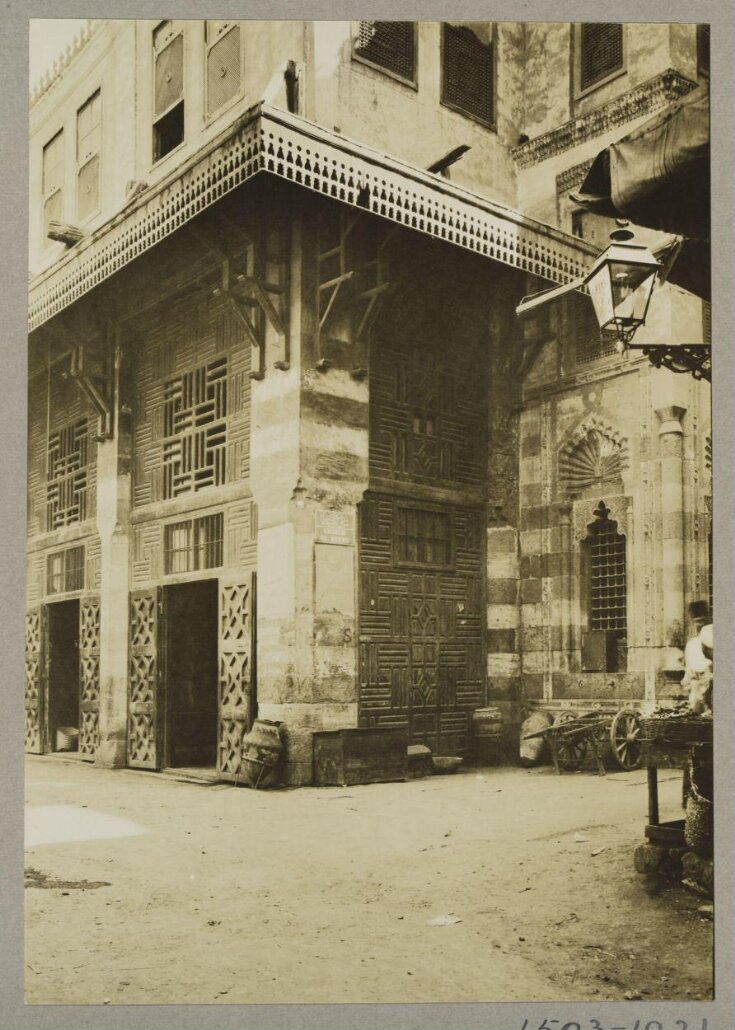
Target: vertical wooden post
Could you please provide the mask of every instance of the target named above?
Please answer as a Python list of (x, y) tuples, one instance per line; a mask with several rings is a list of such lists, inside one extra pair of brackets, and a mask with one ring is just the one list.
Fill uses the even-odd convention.
[(117, 331), (110, 329), (110, 342), (114, 363), (114, 384), (113, 437), (98, 444), (97, 522), (101, 545), (100, 614), (100, 700), (99, 719), (100, 735), (95, 764), (112, 768), (126, 765), (129, 593), (132, 426), (128, 390), (129, 371)]

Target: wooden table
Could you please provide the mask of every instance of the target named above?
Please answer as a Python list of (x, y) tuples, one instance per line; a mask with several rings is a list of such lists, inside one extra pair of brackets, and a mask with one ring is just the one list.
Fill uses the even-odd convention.
[(660, 822), (658, 790), (658, 770), (675, 768), (686, 769), (696, 751), (702, 759), (711, 761), (712, 749), (712, 719), (655, 716), (642, 719), (642, 764), (647, 768), (648, 786), (648, 823), (645, 829), (645, 837), (653, 843), (673, 847), (685, 847), (684, 827), (685, 819)]

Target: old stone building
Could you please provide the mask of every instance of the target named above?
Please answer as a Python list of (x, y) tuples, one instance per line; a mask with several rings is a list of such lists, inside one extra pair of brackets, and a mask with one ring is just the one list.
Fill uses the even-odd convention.
[[(500, 706), (510, 735), (528, 706), (652, 699), (664, 688), (663, 669), (685, 632), (686, 605), (711, 591), (709, 387), (602, 344), (588, 297), (575, 292), (529, 322), (514, 315), (522, 295), (579, 276), (607, 243), (607, 220), (578, 211), (568, 198), (601, 148), (707, 81), (703, 29), (694, 25), (595, 25), (497, 23), (108, 21), (92, 23), (33, 94), (31, 107), (29, 436), (26, 745), (35, 754), (55, 750), (59, 728), (78, 727), (80, 757), (110, 766), (214, 769), (223, 780), (241, 776), (241, 742), (255, 715), (283, 722), (288, 783), (310, 783), (314, 730), (398, 726), (440, 755), (466, 754), (472, 712), (489, 704)], [(641, 340), (703, 340), (708, 309), (696, 296), (667, 283), (658, 287)]]

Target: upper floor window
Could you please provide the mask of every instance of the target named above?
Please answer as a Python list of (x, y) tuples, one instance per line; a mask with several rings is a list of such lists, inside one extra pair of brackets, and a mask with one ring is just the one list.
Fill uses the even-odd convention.
[(99, 191), (101, 132), (101, 94), (98, 89), (77, 112), (77, 209), (78, 217), (83, 220), (99, 209)]
[(63, 178), (64, 144), (62, 129), (43, 147), (42, 166), (43, 222), (43, 234), (45, 239), (48, 234), (49, 226), (51, 221), (61, 221), (63, 212)]
[(587, 364), (617, 354), (617, 335), (612, 331), (601, 332), (591, 300), (582, 294), (575, 294), (569, 299), (570, 311), (570, 328), (573, 340), (574, 358), (576, 365)]
[(603, 83), (624, 69), (624, 41), (623, 36), (624, 26), (620, 23), (584, 23), (578, 26), (578, 92), (584, 92)]
[(211, 116), (239, 93), (241, 86), (241, 51), (240, 26), (232, 22), (207, 20), (205, 25), (206, 69), (206, 106), (207, 116)]
[(697, 24), (696, 29), (697, 69), (700, 74), (709, 75), (710, 65), (710, 24)]
[(185, 114), (184, 95), (184, 38), (182, 29), (177, 22), (163, 21), (153, 33), (154, 66), (154, 113), (153, 136), (153, 161), (158, 161), (182, 143), (184, 139)]
[(442, 34), (442, 102), (447, 105), (486, 124), (492, 124), (494, 120), (494, 83), (492, 23), (466, 22), (462, 23), (444, 23)]
[(47, 594), (65, 593), (78, 591), (84, 589), (84, 573), (85, 551), (84, 545), (80, 545), (47, 555)]
[(414, 22), (402, 22), (360, 21), (356, 38), (354, 42), (354, 54), (361, 59), (390, 73), (412, 84), (416, 83), (416, 26)]

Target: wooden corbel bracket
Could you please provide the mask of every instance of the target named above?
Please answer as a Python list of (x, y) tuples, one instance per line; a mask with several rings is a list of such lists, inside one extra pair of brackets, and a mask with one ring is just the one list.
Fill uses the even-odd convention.
[(95, 438), (99, 441), (111, 439), (113, 435), (113, 421), (112, 382), (107, 360), (104, 356), (96, 352), (90, 355), (83, 344), (75, 344), (71, 350), (68, 377), (76, 381), (92, 405), (98, 417), (98, 432)]

